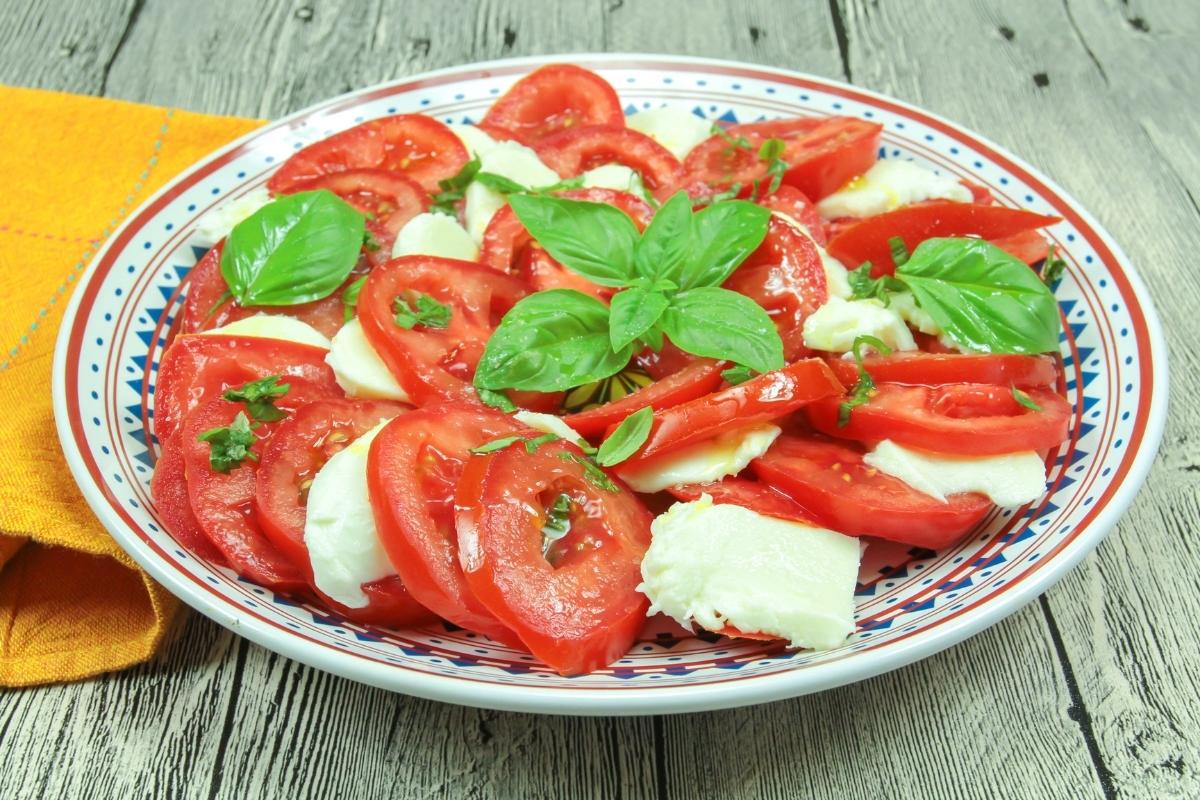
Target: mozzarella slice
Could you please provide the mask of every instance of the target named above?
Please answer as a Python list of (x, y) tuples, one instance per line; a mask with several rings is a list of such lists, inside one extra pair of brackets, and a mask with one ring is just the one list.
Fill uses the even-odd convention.
[(272, 198), (265, 187), (258, 187), (204, 214), (198, 222), (195, 235), (197, 242), (210, 245), (214, 244), (227, 236), (235, 226), (249, 217), (270, 202)]
[(712, 123), (686, 110), (665, 106), (660, 108), (642, 111), (627, 117), (627, 126), (652, 138), (682, 161), (697, 144), (712, 136)]
[(325, 360), (333, 371), (338, 384), (350, 397), (378, 399), (391, 399), (408, 402), (409, 398), (367, 339), (358, 319), (352, 319), (345, 324), (333, 338), (330, 351)]
[(464, 217), (466, 230), (473, 241), (477, 244), (481, 244), (488, 225), (495, 213), (507, 204), (504, 195), (494, 191), (479, 183), (472, 183), (467, 188), (464, 195), (465, 203)]
[(863, 457), (865, 463), (944, 503), (949, 495), (971, 492), (986, 494), (997, 506), (1015, 508), (1038, 499), (1045, 490), (1045, 466), (1043, 460), (1033, 451), (991, 456), (950, 456), (907, 448), (885, 439)]
[(293, 317), (282, 315), (260, 314), (255, 315), (231, 322), (218, 328), (202, 332), (202, 335), (234, 335), (285, 340), (329, 350), (331, 346), (330, 340), (310, 325)]
[[(480, 155), (481, 164), (480, 171), (498, 174), (527, 187), (534, 188), (552, 185), (560, 181), (560, 176), (540, 161), (535, 151), (528, 147), (512, 141), (501, 141)], [(480, 243), (484, 232), (494, 213), (506, 204), (505, 196), (476, 181), (469, 186), (465, 194), (465, 209), (466, 229), (476, 243)]]
[(716, 504), (705, 494), (697, 501), (676, 504), (652, 522), (652, 542), (640, 565), (643, 581), (638, 588), (651, 600), (649, 614), (662, 612), (688, 628), (695, 624), (712, 632), (730, 626), (749, 633), (768, 633), (785, 639), (794, 647), (827, 649), (839, 646), (854, 629), (854, 593), (861, 555), (859, 540), (829, 530), (766, 516), (736, 505)]
[(364, 608), (369, 601), (361, 585), (397, 574), (378, 538), (367, 482), (367, 461), (370, 444), (388, 420), (384, 420), (330, 458), (314, 477), (308, 493), (304, 538), (316, 587), (330, 598), (350, 608)]
[(566, 423), (562, 418), (549, 414), (534, 412), (526, 410), (520, 410), (513, 414), (514, 419), (531, 428), (547, 433), (554, 434), (567, 441), (582, 445), (587, 445), (586, 440)]
[(914, 295), (910, 292), (899, 292), (890, 296), (889, 307), (896, 311), (909, 326), (925, 334), (937, 336), (940, 344), (950, 350), (961, 352), (974, 352), (968, 348), (962, 346), (944, 332), (929, 313), (916, 304)]
[(480, 249), (465, 229), (452, 217), (445, 214), (425, 212), (413, 217), (400, 231), (395, 241), (392, 252), (393, 258), (408, 255), (426, 255), (470, 261), (477, 261)]
[(617, 474), (636, 492), (654, 493), (676, 485), (704, 483), (739, 473), (753, 460), (767, 451), (781, 430), (774, 425), (762, 424), (724, 433), (708, 441), (698, 443), (656, 460), (654, 464), (638, 469), (617, 467)]
[(834, 352), (847, 352), (852, 349), (854, 340), (861, 335), (875, 336), (896, 351), (916, 350), (916, 345), (912, 335), (901, 316), (893, 309), (874, 299), (848, 300), (833, 296), (804, 321), (803, 330), (805, 344), (812, 349)]
[(639, 174), (629, 167), (618, 164), (608, 164), (586, 171), (582, 176), (582, 188), (603, 188), (626, 192), (639, 197), (645, 197), (645, 186)]
[(785, 213), (772, 210), (772, 214), (786, 222), (812, 242), (821, 259), (827, 282), (827, 291), (829, 296), (849, 299), (852, 294), (848, 276), (848, 271), (840, 261), (830, 255), (812, 236), (806, 227), (793, 217)]
[(865, 173), (818, 203), (817, 209), (825, 219), (844, 217), (861, 218), (883, 213), (912, 203), (933, 199), (941, 199), (968, 203), (972, 198), (971, 191), (952, 177), (938, 174), (909, 161), (894, 158), (880, 160)]
[(460, 139), (470, 154), (474, 157), (481, 157), (496, 146), (497, 141), (477, 126), (465, 124), (450, 124), (446, 126)]

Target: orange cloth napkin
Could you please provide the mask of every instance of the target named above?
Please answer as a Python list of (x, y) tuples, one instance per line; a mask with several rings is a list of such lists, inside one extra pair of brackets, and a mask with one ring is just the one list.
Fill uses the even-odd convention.
[(0, 175), (4, 181), (0, 199), (0, 394), (3, 422), (0, 426), (0, 661), (0, 686), (21, 686), (75, 680), (140, 663), (156, 652), (179, 603), (135, 565), (97, 522), (71, 478), (58, 444), (51, 407), (51, 368), (55, 339), (66, 301), (98, 247), (135, 208), (165, 182), (217, 147), (262, 124), (254, 120), (211, 116), (111, 100), (0, 86)]

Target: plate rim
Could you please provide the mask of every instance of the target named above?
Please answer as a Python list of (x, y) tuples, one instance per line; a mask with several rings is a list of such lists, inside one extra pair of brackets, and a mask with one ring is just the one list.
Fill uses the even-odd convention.
[[(527, 56), (463, 63), (366, 86), (322, 100), (251, 131), (212, 152), (172, 178), (129, 213), (95, 253), (67, 303), (56, 339), (52, 369), (53, 410), (60, 445), (74, 480), (94, 514), (120, 547), (172, 594), (231, 631), (273, 651), (332, 674), (391, 691), (468, 706), (533, 713), (593, 715), (638, 715), (716, 710), (779, 700), (834, 688), (888, 672), (940, 652), (1005, 619), (1062, 579), (1111, 532), (1141, 489), (1157, 455), (1167, 418), (1169, 379), (1168, 353), (1161, 322), (1146, 284), (1123, 249), (1082, 203), (1030, 163), (970, 128), (902, 100), (838, 80), (795, 70), (737, 60), (638, 52), (584, 53)], [(331, 107), (378, 91), (465, 73), (565, 62), (615, 68), (665, 69), (672, 65), (741, 70), (808, 82), (865, 97), (938, 122), (987, 147), (1014, 163), (1067, 203), (1108, 248), (1120, 266), (1146, 323), (1151, 363), (1151, 391), (1143, 440), (1113, 496), (1096, 517), (1047, 565), (987, 604), (903, 641), (839, 661), (754, 677), (745, 681), (662, 687), (632, 691), (479, 683), (361, 660), (346, 651), (325, 650), (289, 633), (273, 629), (217, 603), (144, 548), (108, 503), (103, 485), (93, 479), (76, 445), (67, 407), (67, 354), (72, 333), (80, 323), (78, 310), (105, 256), (150, 206), (204, 166), (212, 164), (256, 138)]]

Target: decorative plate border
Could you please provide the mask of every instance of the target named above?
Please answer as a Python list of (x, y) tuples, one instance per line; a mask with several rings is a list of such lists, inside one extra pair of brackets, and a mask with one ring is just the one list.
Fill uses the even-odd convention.
[[(948, 646), (1008, 615), (1054, 582), (1101, 540), (1132, 499), (1152, 462), (1165, 419), (1166, 351), (1146, 290), (1122, 253), (1091, 217), (1054, 184), (1004, 150), (937, 117), (880, 95), (797, 73), (713, 60), (639, 55), (568, 55), (493, 62), (439, 71), (336, 98), (253, 132), (167, 185), (131, 216), (97, 256), (67, 309), (54, 362), (55, 415), (67, 460), (89, 503), (112, 534), (151, 574), (196, 608), (260, 644), (318, 667), (374, 685), (450, 702), (549, 713), (653, 713), (709, 709), (766, 701), (840, 685), (903, 665)], [(1066, 220), (1053, 230), (1070, 267), (1058, 293), (1064, 314), (1065, 390), (1076, 406), (1070, 443), (1049, 458), (1052, 488), (1036, 508), (997, 515), (963, 546), (941, 553), (867, 551), (875, 577), (859, 587), (859, 632), (846, 646), (826, 653), (790, 653), (781, 649), (684, 637), (670, 626), (651, 625), (647, 640), (610, 670), (564, 680), (517, 653), (461, 631), (434, 629), (400, 633), (365, 629), (280, 598), (184, 552), (156, 525), (146, 488), (152, 457), (152, 385), (156, 361), (195, 256), (188, 245), (196, 215), (258, 184), (293, 149), (370, 116), (425, 109), (453, 122), (471, 118), (518, 75), (549, 61), (572, 61), (605, 73), (632, 109), (665, 101), (719, 118), (731, 114), (846, 113), (885, 122), (884, 157), (910, 157), (989, 185), (1001, 201), (1059, 214)]]

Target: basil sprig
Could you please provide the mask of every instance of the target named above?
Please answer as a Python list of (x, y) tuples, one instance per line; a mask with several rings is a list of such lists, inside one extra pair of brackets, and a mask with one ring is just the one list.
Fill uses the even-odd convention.
[(354, 267), (364, 243), (365, 221), (362, 215), (334, 194), (324, 189), (278, 197), (232, 229), (222, 252), (220, 270), (231, 294), (240, 305), (291, 306), (329, 297), (343, 283)]
[(620, 289), (609, 306), (575, 290), (553, 290), (536, 293), (521, 300), (506, 314), (487, 345), (474, 379), (477, 388), (492, 390), (510, 388), (543, 391), (563, 390), (609, 377), (625, 367), (637, 344), (661, 347), (663, 333), (683, 349), (694, 354), (733, 361), (762, 373), (783, 367), (783, 351), (778, 332), (765, 311), (746, 296), (719, 287), (761, 243), (766, 233), (770, 210), (744, 201), (721, 202), (694, 213), (688, 196), (681, 191), (664, 203), (642, 235), (627, 215), (611, 205), (523, 194), (509, 196), (510, 205), (528, 231), (560, 263), (598, 285)]
[(197, 439), (210, 445), (210, 466), (215, 472), (226, 473), (240, 466), (245, 459), (258, 460), (257, 454), (249, 448), (258, 440), (254, 431), (258, 423), (251, 423), (245, 412), (239, 411), (229, 426), (213, 428), (198, 434)]
[(611, 467), (628, 459), (644, 444), (650, 433), (653, 422), (653, 409), (649, 406), (645, 406), (624, 419), (600, 445), (595, 456), (597, 463), (603, 467)]

